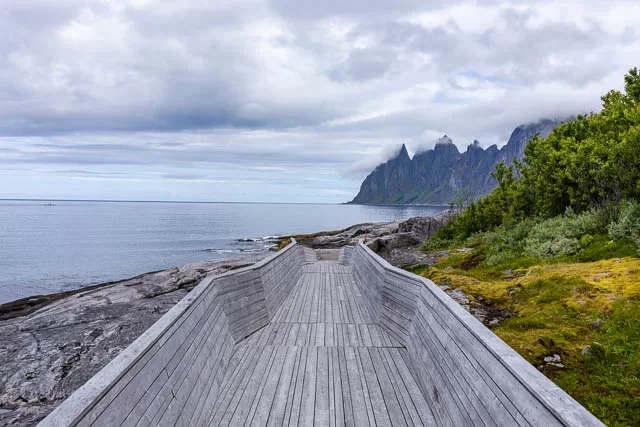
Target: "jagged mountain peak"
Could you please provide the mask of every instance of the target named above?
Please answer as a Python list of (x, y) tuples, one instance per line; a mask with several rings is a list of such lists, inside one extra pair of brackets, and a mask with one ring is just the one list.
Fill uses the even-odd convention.
[(453, 141), (452, 140), (447, 134), (444, 135), (436, 141), (436, 146), (441, 145), (453, 145)]
[(524, 147), (529, 139), (538, 132), (544, 138), (560, 121), (544, 119), (538, 122), (519, 126), (514, 130), (508, 142), (499, 150), (495, 144), (484, 150), (476, 139), (470, 144), (465, 152), (461, 154), (449, 136), (445, 135), (436, 142), (434, 149), (420, 152), (411, 159), (404, 143), (395, 157), (380, 165), (368, 175), (362, 184), (358, 194), (351, 203), (366, 204), (410, 204), (421, 203), (444, 204), (462, 199), (475, 199), (488, 193), (497, 185), (491, 174), (497, 161), (505, 161), (508, 165), (516, 158), (522, 158), (524, 154)]
[(480, 142), (478, 140), (474, 140), (473, 143), (469, 144), (468, 149), (479, 149), (483, 150), (481, 146), (480, 147)]
[(398, 156), (397, 154), (396, 159), (409, 159), (410, 161), (410, 155), (409, 157), (408, 151), (405, 144), (403, 143), (399, 152), (398, 151)]

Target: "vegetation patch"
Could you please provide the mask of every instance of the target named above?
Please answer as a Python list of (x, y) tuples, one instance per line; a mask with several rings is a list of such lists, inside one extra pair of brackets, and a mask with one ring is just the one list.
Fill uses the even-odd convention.
[[(630, 245), (615, 243), (605, 250), (585, 250), (581, 256), (588, 258), (598, 258), (598, 254), (605, 258), (582, 263), (576, 256), (541, 257), (513, 256), (498, 265), (493, 265), (487, 254), (492, 252), (491, 245), (501, 244), (494, 232), (475, 236), (475, 249), (464, 252), (453, 250), (441, 251), (439, 261), (433, 266), (415, 266), (411, 271), (454, 289), (459, 288), (473, 301), (507, 313), (502, 320), (487, 325), (503, 340), (608, 425), (640, 425), (640, 260), (635, 256), (606, 258), (608, 254), (628, 254)], [(609, 235), (597, 235), (589, 245), (610, 242)]]

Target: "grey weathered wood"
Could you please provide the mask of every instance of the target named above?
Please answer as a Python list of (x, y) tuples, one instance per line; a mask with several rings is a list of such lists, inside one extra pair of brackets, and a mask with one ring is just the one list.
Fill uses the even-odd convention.
[(349, 394), (351, 398), (355, 425), (365, 425), (374, 424), (374, 420), (369, 419), (363, 385), (363, 379), (361, 373), (358, 368), (357, 355), (355, 349), (349, 347), (345, 347), (344, 350), (349, 383)]
[(286, 404), (287, 404), (287, 397), (292, 386), (292, 378), (295, 379), (295, 370), (297, 362), (297, 357), (298, 353), (296, 347), (283, 347), (286, 353), (283, 363), (282, 372), (275, 390), (274, 400), (271, 406), (267, 422), (269, 426), (279, 426), (284, 424)]
[(341, 250), (338, 261), (318, 261), (314, 251), (292, 243), (284, 250), (251, 267), (205, 279), (191, 293), (139, 339), (42, 422), (43, 426), (79, 425), (172, 426), (205, 425), (314, 425), (343, 426), (366, 425), (601, 425), (599, 421), (538, 372), (429, 281), (389, 265), (363, 245)]

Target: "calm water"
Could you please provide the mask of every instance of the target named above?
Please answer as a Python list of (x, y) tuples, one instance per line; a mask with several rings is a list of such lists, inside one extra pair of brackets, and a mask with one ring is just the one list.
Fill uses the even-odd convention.
[(54, 207), (38, 201), (0, 201), (0, 303), (38, 294), (45, 294), (134, 276), (145, 272), (163, 269), (195, 261), (239, 256), (243, 253), (264, 251), (272, 244), (267, 237), (339, 229), (358, 223), (388, 221), (418, 216), (429, 216), (438, 212), (443, 208), (420, 206), (408, 207), (336, 205), (274, 204), (104, 202), (66, 202), (56, 201)]

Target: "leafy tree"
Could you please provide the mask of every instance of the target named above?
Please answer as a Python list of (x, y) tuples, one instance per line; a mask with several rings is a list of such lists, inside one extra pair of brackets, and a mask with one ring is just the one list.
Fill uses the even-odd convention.
[(602, 97), (603, 107), (601, 112), (579, 116), (557, 127), (544, 140), (537, 135), (526, 146), (524, 160), (508, 166), (500, 162), (492, 175), (498, 182), (498, 186), (486, 197), (470, 205), (450, 226), (450, 232), (464, 238), (476, 232), (490, 230), (500, 225), (515, 223), (525, 218), (551, 218), (563, 214), (569, 207), (578, 214), (595, 208), (604, 226), (618, 218), (622, 199), (640, 200), (640, 71), (634, 67), (625, 77), (625, 92), (611, 90)]

